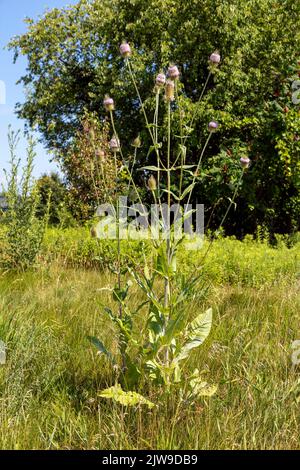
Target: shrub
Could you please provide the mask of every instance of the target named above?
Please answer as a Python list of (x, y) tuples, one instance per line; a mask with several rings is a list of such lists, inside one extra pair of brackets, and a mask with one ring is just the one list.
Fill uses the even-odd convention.
[[(47, 224), (49, 211), (47, 210), (42, 220), (38, 219), (37, 214), (37, 210), (40, 199), (38, 188), (32, 177), (33, 163), (35, 157), (34, 142), (30, 137), (28, 144), (26, 164), (22, 171), (21, 179), (19, 181), (20, 160), (16, 156), (16, 149), (19, 138), (18, 133), (10, 131), (8, 136), (9, 140), (10, 156), (10, 170), (5, 172), (7, 188), (5, 190), (5, 196), (7, 203), (7, 209), (1, 219), (4, 224), (4, 228), (2, 232), (2, 240), (0, 244), (0, 262), (2, 267), (9, 269), (24, 270), (34, 266), (41, 248), (45, 229)], [(49, 209), (50, 197), (49, 193), (47, 206)]]
[[(54, 172), (49, 175), (45, 174), (40, 177), (36, 182), (39, 195), (39, 202), (38, 202), (36, 214), (39, 219), (43, 219), (49, 210), (49, 224), (53, 225), (68, 226), (72, 226), (74, 223), (67, 201), (67, 189), (59, 174)], [(49, 193), (51, 195), (50, 206), (49, 203)]]

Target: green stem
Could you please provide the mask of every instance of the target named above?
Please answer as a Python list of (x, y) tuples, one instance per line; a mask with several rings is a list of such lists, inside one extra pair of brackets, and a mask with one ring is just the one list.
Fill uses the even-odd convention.
[[(170, 162), (171, 156), (171, 105), (169, 100), (167, 105), (168, 111), (168, 132), (167, 155), (167, 207), (168, 212), (167, 215), (168, 230), (166, 232), (167, 236), (166, 249), (166, 254), (168, 266), (170, 266), (172, 261), (171, 258), (171, 233), (170, 218), (171, 196), (170, 192), (171, 188)], [(168, 272), (165, 279), (164, 294), (164, 306), (166, 309), (170, 309), (169, 300), (170, 302), (170, 283), (169, 272)], [(169, 350), (167, 347), (166, 352), (166, 364), (170, 363), (169, 362)], [(170, 311), (166, 317), (166, 324), (168, 323), (170, 315)]]
[[(156, 94), (156, 105), (154, 118), (155, 132), (155, 145), (158, 145), (158, 121), (159, 103), (159, 99), (160, 91), (158, 90)], [(158, 196), (160, 193), (160, 159), (158, 154), (157, 157), (157, 169), (158, 167), (157, 174), (157, 180)]]
[(139, 92), (135, 77), (130, 62), (130, 61), (127, 57), (126, 61), (126, 65), (128, 66), (129, 73), (133, 83), (136, 92), (139, 100), (146, 124), (146, 126), (149, 132), (157, 157), (160, 161), (161, 165), (164, 167), (163, 163), (160, 158), (159, 152), (156, 144), (155, 143), (155, 139), (154, 135), (151, 130), (148, 119), (141, 96)]

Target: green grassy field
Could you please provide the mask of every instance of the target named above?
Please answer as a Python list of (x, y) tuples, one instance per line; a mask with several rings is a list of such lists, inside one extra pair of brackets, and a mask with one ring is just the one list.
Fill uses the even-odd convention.
[[(0, 366), (0, 449), (300, 449), (300, 366), (293, 365), (291, 343), (300, 337), (300, 300), (299, 243), (289, 249), (283, 244), (274, 250), (264, 243), (223, 239), (215, 243), (203, 271), (203, 277), (210, 285), (208, 297), (200, 304), (191, 304), (189, 314), (194, 315), (208, 306), (213, 306), (214, 316), (212, 332), (205, 344), (194, 353), (189, 367), (207, 371), (209, 381), (218, 384), (218, 391), (212, 398), (199, 400), (196, 407), (177, 410), (178, 399), (175, 394), (164, 403), (151, 388), (149, 396), (158, 406), (151, 410), (141, 407), (127, 409), (98, 397), (97, 392), (113, 384), (111, 370), (105, 358), (99, 356), (87, 340), (88, 335), (100, 335), (112, 348), (116, 348), (114, 332), (104, 313), (101, 304), (111, 304), (110, 296), (100, 289), (115, 282), (113, 275), (105, 267), (105, 256), (113, 256), (113, 251), (102, 247), (101, 270), (86, 266), (90, 251), (66, 242), (67, 252), (55, 253), (49, 262), (55, 243), (54, 234), (50, 232), (39, 269), (25, 273), (0, 273), (0, 337), (7, 346), (7, 363)], [(195, 269), (198, 257), (183, 254), (180, 267), (186, 270)], [(86, 254), (81, 257), (81, 266), (76, 256), (80, 250)], [(135, 303), (136, 294), (132, 293), (131, 302)], [(92, 249), (97, 254), (96, 244)]]

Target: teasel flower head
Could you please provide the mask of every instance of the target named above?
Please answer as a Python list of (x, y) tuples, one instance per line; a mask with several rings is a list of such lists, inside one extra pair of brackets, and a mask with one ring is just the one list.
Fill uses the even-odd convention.
[(174, 95), (175, 91), (175, 87), (174, 82), (173, 80), (167, 80), (166, 82), (165, 93), (165, 97), (167, 102), (170, 101), (174, 101), (175, 97)]
[(105, 95), (105, 97), (103, 103), (105, 110), (109, 112), (114, 110), (114, 101), (109, 95)]
[(114, 135), (110, 141), (109, 144), (110, 150), (114, 153), (116, 153), (120, 151), (120, 143), (118, 138)]
[(179, 78), (180, 74), (178, 67), (175, 65), (170, 65), (168, 69), (168, 78), (172, 80), (175, 80)]
[(130, 45), (126, 42), (123, 42), (120, 46), (119, 51), (120, 49), (120, 55), (121, 53), (122, 57), (126, 58), (130, 57), (132, 52), (131, 51)]
[(247, 169), (249, 167), (251, 160), (247, 157), (241, 157), (240, 159), (240, 163), (243, 169)]
[(211, 132), (216, 132), (216, 131), (218, 128), (218, 123), (216, 121), (213, 121), (209, 122), (208, 126), (208, 130)]
[(157, 189), (157, 183), (155, 177), (152, 175), (151, 175), (148, 180), (148, 186), (149, 190), (154, 191)]
[(166, 82), (166, 78), (165, 74), (161, 73), (159, 73), (156, 77), (155, 84), (156, 82), (156, 86), (160, 88), (164, 86)]
[(133, 140), (132, 145), (135, 148), (140, 148), (142, 144), (141, 141), (140, 137), (138, 136)]
[(212, 64), (214, 65), (218, 65), (220, 63), (221, 59), (221, 57), (218, 51), (216, 51), (211, 54), (209, 59)]

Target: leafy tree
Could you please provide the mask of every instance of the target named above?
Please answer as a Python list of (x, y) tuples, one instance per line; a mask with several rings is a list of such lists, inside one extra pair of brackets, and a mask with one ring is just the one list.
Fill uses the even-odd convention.
[[(37, 208), (37, 216), (42, 219), (49, 210), (49, 223), (55, 225), (59, 224), (61, 221), (62, 215), (65, 211), (67, 202), (66, 203), (67, 190), (66, 186), (58, 173), (53, 172), (49, 175), (43, 174), (36, 182), (39, 195), (39, 202)], [(49, 194), (51, 195), (50, 202), (50, 206), (49, 203)]]
[(98, 205), (108, 202), (112, 202), (115, 196), (117, 186), (115, 164), (121, 167), (121, 162), (118, 156), (114, 159), (110, 150), (109, 130), (108, 123), (104, 122), (100, 123), (95, 113), (85, 113), (81, 122), (81, 127), (76, 133), (73, 140), (68, 149), (64, 159), (64, 167), (69, 183), (68, 199), (74, 215), (77, 219), (82, 220), (88, 219), (93, 216)]
[[(35, 150), (35, 141), (30, 137), (28, 141), (27, 156), (25, 165), (21, 170), (20, 165), (20, 160), (16, 155), (16, 151), (19, 140), (19, 132), (15, 133), (10, 128), (8, 136), (10, 154), (9, 169), (5, 171), (6, 183), (6, 188), (4, 191), (4, 195), (6, 203), (6, 211), (1, 216), (1, 221), (4, 228), (0, 234), (0, 266), (9, 269), (24, 271), (36, 265), (40, 253), (45, 231), (48, 221), (49, 210), (45, 211), (43, 218), (39, 219), (37, 216), (37, 209), (39, 202), (39, 192), (35, 181), (32, 175), (33, 167), (33, 163), (36, 155)], [(45, 207), (49, 208), (50, 194), (48, 194), (48, 201)]]
[[(225, 172), (229, 154), (246, 152), (253, 161), (252, 169), (244, 183), (244, 189), (235, 213), (228, 220), (227, 230), (239, 232), (255, 230), (256, 223), (265, 223), (272, 229), (283, 231), (293, 230), (299, 226), (299, 189), (295, 183), (299, 175), (299, 169), (293, 177), (287, 174), (283, 154), (297, 152), (291, 133), (285, 131), (284, 112), (276, 107), (282, 97), (286, 97), (288, 106), (292, 107), (291, 96), (287, 97), (284, 90), (287, 82), (295, 72), (291, 70), (299, 57), (300, 33), (299, 6), (292, 0), (233, 0), (229, 2), (222, 0), (195, 0), (188, 2), (181, 0), (81, 0), (75, 6), (50, 11), (36, 22), (28, 19), (28, 32), (13, 39), (9, 45), (15, 52), (15, 59), (20, 54), (26, 55), (28, 60), (27, 73), (20, 79), (28, 91), (25, 103), (18, 106), (18, 115), (27, 120), (28, 124), (39, 128), (48, 147), (56, 152), (64, 168), (66, 152), (80, 127), (81, 119), (85, 111), (96, 112), (101, 119), (104, 115), (102, 103), (105, 93), (110, 93), (115, 99), (119, 112), (118, 131), (122, 140), (130, 142), (142, 127), (142, 118), (134, 90), (130, 87), (123, 61), (119, 56), (119, 45), (125, 38), (135, 50), (133, 64), (142, 97), (146, 97), (153, 84), (153, 75), (172, 60), (181, 68), (184, 91), (181, 98), (184, 123), (188, 123), (192, 112), (196, 109), (195, 131), (190, 138), (188, 159), (193, 162), (206, 137), (205, 132), (201, 132), (211, 118), (218, 119), (220, 124), (219, 136), (208, 149), (205, 165), (213, 167), (211, 157), (218, 155), (221, 159), (226, 155), (221, 175), (206, 182), (203, 194), (203, 183), (195, 195), (215, 210), (210, 221), (220, 221), (218, 214), (230, 193), (232, 183)], [(208, 56), (215, 48), (221, 52), (222, 64), (208, 80), (208, 92), (200, 104), (195, 104), (209, 72)], [(145, 102), (148, 109), (154, 109), (154, 95)], [(293, 134), (300, 134), (297, 119), (293, 130)], [(224, 192), (216, 199), (220, 184), (224, 186)], [(142, 136), (146, 149), (149, 143), (146, 134)], [(285, 204), (285, 218), (281, 210)], [(223, 148), (219, 155), (219, 145)]]

